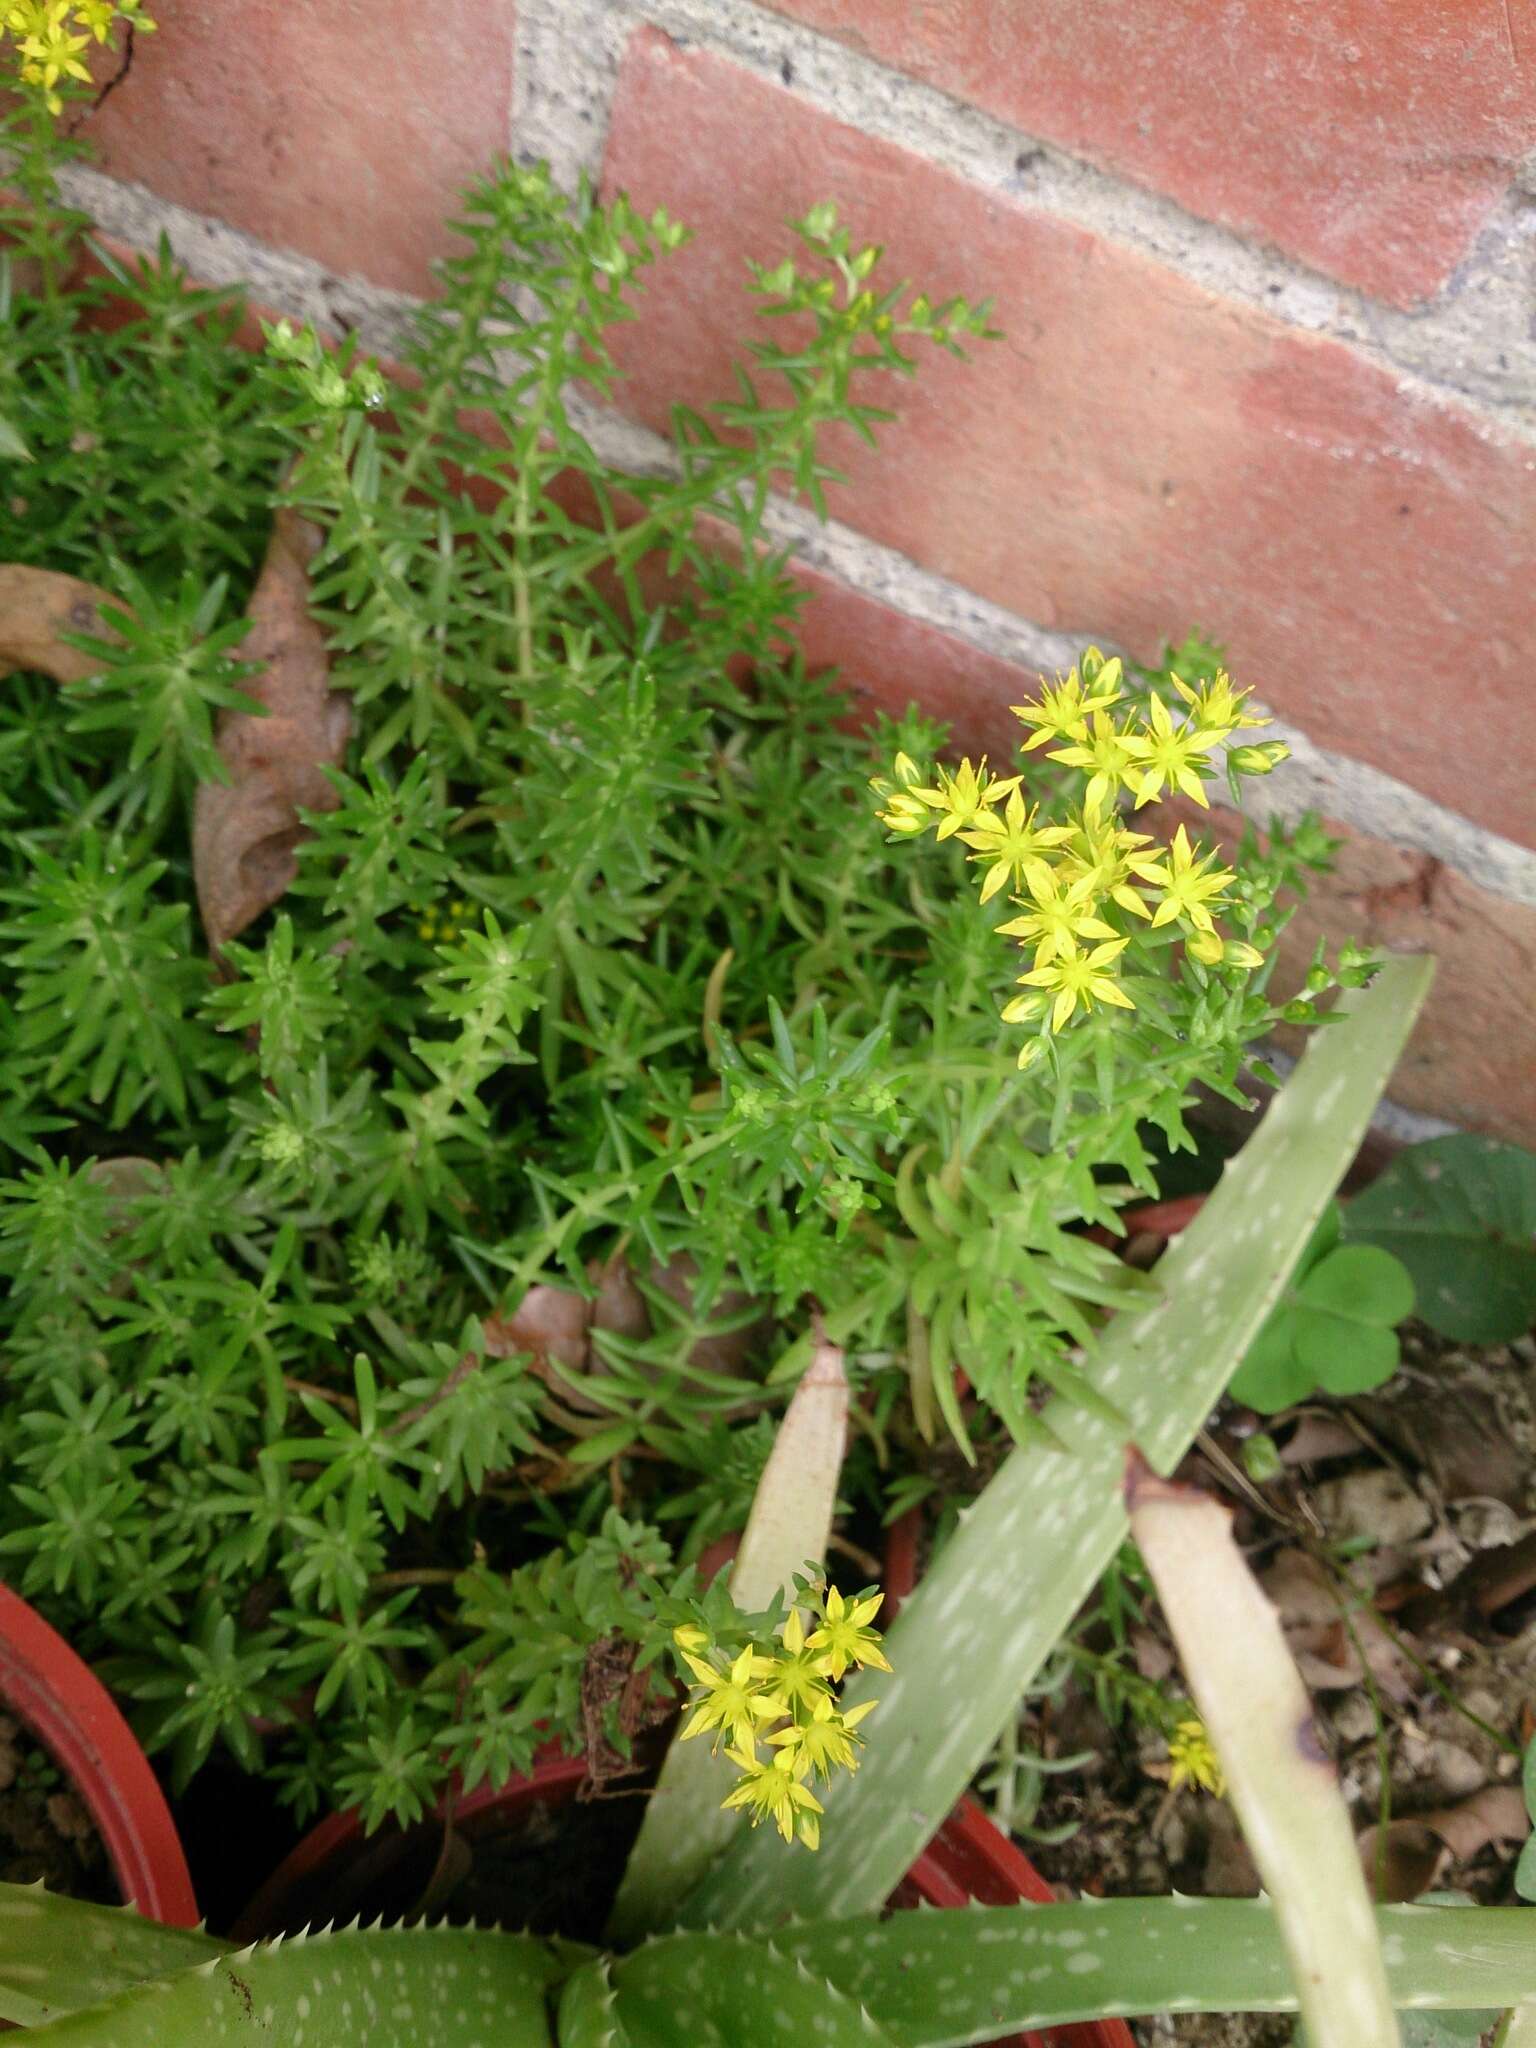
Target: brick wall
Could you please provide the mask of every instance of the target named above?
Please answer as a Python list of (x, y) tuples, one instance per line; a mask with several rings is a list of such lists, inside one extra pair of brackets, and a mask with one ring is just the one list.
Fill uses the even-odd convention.
[(104, 171), (79, 175), (79, 196), (116, 235), (145, 242), (163, 231), (201, 278), (249, 278), (267, 302), (389, 345), (405, 302), (426, 290), (457, 186), (505, 150), (672, 210), (699, 231), (628, 342), (625, 408), (592, 424), (613, 450), (656, 460), (670, 402), (721, 396), (744, 324), (743, 259), (786, 250), (785, 219), (823, 196), (937, 292), (994, 292), (1006, 340), (962, 365), (933, 361), (878, 452), (851, 449), (825, 532), (788, 504), (775, 515), (812, 591), (807, 642), (873, 702), (921, 698), (973, 740), (1005, 739), (1007, 701), (1090, 639), (1144, 656), (1195, 627), (1226, 645), (1234, 671), (1278, 716), (1297, 758), (1260, 791), (1266, 812), (1321, 807), (1348, 844), (1307, 925), (1440, 954), (1438, 989), (1395, 1086), (1404, 1110), (1536, 1142), (1536, 709), (1536, 0), (1106, 0), (433, 0), (155, 0), (162, 26), (90, 125)]

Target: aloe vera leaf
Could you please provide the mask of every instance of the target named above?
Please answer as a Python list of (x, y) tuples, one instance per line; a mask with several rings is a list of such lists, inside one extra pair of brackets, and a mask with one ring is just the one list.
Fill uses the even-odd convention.
[(617, 1997), (611, 1981), (611, 1966), (607, 1957), (599, 1957), (574, 1972), (561, 1987), (556, 2034), (559, 2048), (636, 2048), (617, 2012)]
[[(1293, 2011), (1299, 2002), (1277, 1915), (1268, 1901), (1173, 1897), (925, 1911), (784, 1926), (771, 1937), (778, 1953), (799, 1958), (868, 2010), (900, 2048), (954, 2048), (1013, 2031), (1091, 2019), (1189, 2011)], [(1536, 1915), (1522, 1908), (1391, 1906), (1375, 1910), (1394, 2006), (1408, 2010), (1492, 2009), (1529, 1995), (1536, 1978)]]
[[(730, 1591), (738, 1606), (752, 1613), (770, 1605), (781, 1591), (792, 1593), (794, 1573), (822, 1563), (831, 1529), (847, 1432), (848, 1386), (841, 1349), (823, 1338), (783, 1415), (754, 1497), (731, 1578)], [(741, 1816), (721, 1807), (736, 1778), (733, 1768), (702, 1739), (671, 1743), (627, 1866), (608, 1925), (608, 1939), (619, 1945), (628, 1945), (665, 1920), (736, 1833)]]
[(219, 1955), (156, 1982), (140, 1984), (58, 2019), (48, 2027), (48, 2048), (204, 2048), (249, 2042), (257, 2048), (415, 2048), (423, 2040), (448, 2048), (554, 2048), (545, 1995), (568, 1967), (544, 1941), (492, 1931), (424, 1928), (310, 1934)]
[(896, 2048), (900, 2036), (886, 2028), (835, 1983), (832, 1973), (814, 1970), (804, 1959), (738, 1934), (662, 1937), (616, 1963), (613, 1974), (620, 2016), (627, 2028), (630, 2048), (699, 2048), (705, 2043), (751, 2044), (755, 2048), (781, 2043), (790, 2048)]
[[(1013, 1452), (956, 1530), (886, 1639), (894, 1675), (862, 1674), (847, 1688), (847, 1704), (876, 1699), (859, 1771), (827, 1785), (820, 1852), (789, 1857), (765, 1831), (738, 1837), (679, 1913), (684, 1925), (768, 1926), (789, 1914), (850, 1914), (874, 1909), (886, 1899), (959, 1796), (1128, 1531), (1121, 1489), (1125, 1438), (1099, 1416), (1058, 1397), (1043, 1418), (1066, 1450), (1032, 1443)], [(1159, 1268), (1160, 1298), (1115, 1318), (1085, 1370), (1093, 1387), (1127, 1417), (1128, 1433), (1157, 1469), (1169, 1470), (1186, 1450), (1276, 1300), (1359, 1143), (1433, 975), (1432, 961), (1398, 956), (1386, 961), (1368, 989), (1348, 993), (1338, 1005), (1345, 1020), (1319, 1033), (1189, 1230), (1172, 1243)]]
[(1133, 1452), (1126, 1487), (1132, 1534), (1150, 1573), (1193, 1696), (1227, 1778), (1229, 1793), (1276, 1916), (1296, 1981), (1309, 2048), (1402, 2048), (1354, 1833), (1331, 1760), (1320, 1742), (1312, 1707), (1272, 1606), (1235, 1545), (1229, 1510), (1201, 1491), (1157, 1477)]
[(47, 1893), (41, 1882), (28, 1886), (0, 1884), (0, 2018), (25, 2026), (37, 2026), (78, 2008), (103, 2002), (132, 1986), (210, 1960), (230, 1946), (200, 1931), (164, 1927), (139, 1915), (133, 1907), (81, 1908), (78, 1902)]

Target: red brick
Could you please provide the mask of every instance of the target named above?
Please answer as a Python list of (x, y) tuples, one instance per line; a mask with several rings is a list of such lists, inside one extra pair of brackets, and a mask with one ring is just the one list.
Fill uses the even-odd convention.
[(1536, 840), (1528, 777), (1509, 738), (1528, 720), (1536, 599), (1526, 551), (1536, 524), (1536, 453), (1457, 407), (1430, 404), (1353, 350), (1217, 298), (1148, 259), (1017, 201), (982, 192), (902, 149), (851, 130), (714, 54), (681, 51), (654, 31), (640, 31), (627, 54), (611, 130), (604, 188), (626, 188), (646, 208), (663, 202), (699, 232), (650, 289), (638, 324), (619, 332), (630, 379), (620, 398), (639, 418), (664, 429), (674, 399), (698, 406), (734, 393), (727, 365), (753, 327), (743, 258), (775, 258), (795, 245), (783, 222), (823, 196), (837, 200), (855, 234), (887, 243), (890, 269), (940, 293), (994, 291), (1006, 342), (977, 348), (969, 365), (930, 357), (916, 385), (869, 391), (905, 413), (873, 453), (848, 435), (831, 443), (850, 480), (828, 493), (836, 515), (968, 588), (1050, 628), (1118, 641), (1142, 655), (1198, 626), (1226, 645), (1236, 675), (1320, 743), (1363, 759), (1512, 839)]
[(802, 615), (799, 642), (813, 671), (836, 667), (858, 717), (870, 720), (878, 710), (898, 717), (914, 702), (929, 716), (950, 724), (956, 747), (989, 752), (994, 759), (1011, 758), (1018, 746), (1022, 728), (1006, 707), (1038, 692), (1039, 672), (985, 653), (940, 628), (915, 620), (815, 571), (796, 564), (794, 574), (813, 599)]
[(506, 0), (435, 0), (430, 8), (398, 0), (157, 0), (158, 34), (138, 37), (133, 70), (85, 127), (105, 169), (271, 242), (402, 291), (421, 292), (430, 284), (429, 262), (454, 245), (444, 226), (462, 187), (507, 149), (514, 26)]
[[(1320, 936), (1334, 949), (1346, 937), (1392, 952), (1433, 954), (1438, 962), (1434, 983), (1387, 1093), (1398, 1104), (1518, 1143), (1536, 1146), (1536, 1089), (1532, 1085), (1530, 990), (1536, 983), (1536, 908), (1485, 892), (1457, 870), (1328, 820), (1328, 829), (1342, 841), (1333, 873), (1318, 879), (1282, 938), (1275, 990), (1284, 995), (1298, 993)], [(1202, 814), (1181, 802), (1158, 813), (1166, 821), (1180, 816), (1207, 839), (1234, 844), (1243, 822), (1227, 809)], [(1293, 1051), (1300, 1049), (1300, 1033), (1282, 1034)]]
[(1536, 4), (1531, 0), (1267, 0), (1247, 7), (1228, 0), (1118, 0), (1114, 7), (1050, 0), (1009, 7), (940, 0), (769, 0), (770, 6), (1051, 142), (1175, 198), (1196, 213), (1275, 243), (1331, 275), (1403, 305), (1433, 294), (1464, 256), (1524, 155), (1536, 146)]

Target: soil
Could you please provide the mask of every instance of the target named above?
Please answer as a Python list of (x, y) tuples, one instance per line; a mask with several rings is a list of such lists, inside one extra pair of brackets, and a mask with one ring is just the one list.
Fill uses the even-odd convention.
[(0, 1880), (23, 1885), (42, 1880), (50, 1890), (92, 1903), (120, 1904), (123, 1899), (103, 1843), (88, 1812), (47, 1749), (14, 1719), (0, 1714)]
[[(1264, 1419), (1224, 1403), (1182, 1475), (1230, 1500), (1240, 1541), (1284, 1619), (1381, 1897), (1413, 1897), (1432, 1887), (1491, 1903), (1516, 1903), (1511, 1877), (1525, 1831), (1517, 1754), (1536, 1729), (1536, 1340), (1475, 1352), (1410, 1325), (1400, 1372), (1377, 1394)], [(1196, 1789), (1169, 1792), (1164, 1739), (1123, 1712), (1111, 1727), (1090, 1685), (1077, 1679), (1027, 1710), (1021, 1746), (1050, 1757), (1094, 1751), (1083, 1769), (1043, 1778), (1040, 1802), (1020, 1840), (1044, 1877), (1065, 1890), (1118, 1894), (1253, 1895), (1259, 1882), (1228, 1805)], [(1140, 2041), (1214, 2048), (1277, 2048), (1293, 2038), (1287, 2016), (1166, 2016), (1139, 2024)], [(1101, 1625), (1086, 1646), (1120, 1656), (1133, 1674), (1178, 1693), (1177, 1665), (1153, 1601), (1117, 1648)], [(1279, 1444), (1285, 1469), (1271, 1483), (1255, 1486), (1241, 1468), (1242, 1441), (1261, 1427)]]
[(644, 1807), (644, 1796), (610, 1793), (588, 1800), (573, 1800), (555, 1810), (542, 1806), (508, 1816), (479, 1813), (458, 1826), (431, 1820), (407, 1829), (383, 1828), (358, 1845), (347, 1862), (332, 1864), (307, 1885), (294, 1888), (282, 1919), (259, 1928), (241, 1925), (240, 1936), (300, 1931), (304, 1926), (381, 1917), (388, 1923), (427, 1918), (599, 1943)]

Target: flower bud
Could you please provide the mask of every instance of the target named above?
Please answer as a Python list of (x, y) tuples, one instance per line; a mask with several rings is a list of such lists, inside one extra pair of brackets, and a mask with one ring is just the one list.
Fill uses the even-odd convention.
[(1284, 742), (1272, 741), (1241, 746), (1231, 750), (1228, 758), (1231, 767), (1239, 775), (1255, 776), (1266, 775), (1290, 756), (1291, 750)]

